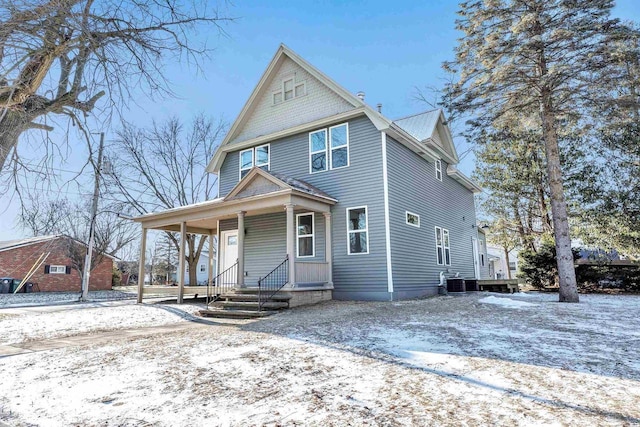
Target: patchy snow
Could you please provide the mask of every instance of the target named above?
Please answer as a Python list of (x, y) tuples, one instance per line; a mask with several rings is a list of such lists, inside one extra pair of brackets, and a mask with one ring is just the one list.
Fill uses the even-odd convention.
[(505, 297), (488, 296), (479, 300), (479, 302), (488, 304), (492, 304), (510, 308), (535, 307), (536, 304), (518, 300), (516, 300)]
[(189, 305), (151, 304), (137, 305), (132, 302), (117, 305), (105, 303), (91, 303), (42, 307), (10, 308), (0, 309), (0, 346), (23, 342), (49, 338), (57, 338), (71, 336), (93, 331), (102, 331), (163, 325), (193, 319), (195, 311), (202, 309), (203, 305)]
[[(80, 296), (80, 292), (36, 292), (34, 293), (0, 294), (0, 308), (7, 307), (24, 306), (75, 302), (79, 300)], [(116, 291), (90, 291), (87, 298), (91, 301), (106, 301), (115, 300), (132, 299), (136, 297), (135, 293)]]
[[(503, 306), (481, 303), (486, 294), (405, 301), (396, 304), (333, 301), (310, 307), (299, 307), (262, 320), (233, 325), (218, 323), (189, 330), (113, 341), (106, 345), (90, 345), (0, 358), (0, 420), (19, 426), (97, 425), (112, 426), (344, 425), (524, 425), (639, 425), (640, 419), (640, 296), (581, 295), (581, 304), (558, 304), (557, 295), (539, 294), (521, 298), (537, 305), (523, 310), (507, 310)], [(136, 316), (137, 305), (95, 308), (96, 312), (121, 309), (120, 317)], [(10, 319), (0, 319), (0, 330), (6, 324)]]

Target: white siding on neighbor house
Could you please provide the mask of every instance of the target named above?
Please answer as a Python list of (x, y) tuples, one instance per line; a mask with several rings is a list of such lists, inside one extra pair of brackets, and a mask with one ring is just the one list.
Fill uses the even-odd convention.
[[(265, 89), (259, 99), (254, 100), (253, 110), (245, 117), (245, 124), (238, 134), (230, 143), (232, 144), (300, 125), (348, 111), (353, 109), (354, 107), (307, 72), (286, 56), (271, 82), (265, 82)], [(273, 92), (279, 90), (285, 77), (295, 76), (295, 83), (306, 81), (306, 95), (282, 102), (276, 105), (273, 104)]]
[[(435, 164), (420, 157), (391, 138), (387, 137), (389, 200), (391, 242), (391, 255), (393, 271), (394, 297), (404, 298), (437, 292), (440, 271), (446, 271), (452, 276), (458, 271), (462, 277), (471, 278), (475, 277), (472, 239), (477, 236), (474, 197), (473, 193), (446, 174), (446, 163), (442, 161), (443, 181), (437, 180), (435, 176)], [(449, 230), (451, 254), (451, 266), (438, 265), (436, 258), (435, 226)], [(420, 229), (406, 224), (406, 210), (420, 215)]]
[[(367, 117), (360, 117), (349, 121), (349, 149), (350, 165), (344, 168), (309, 174), (309, 133), (305, 132), (271, 142), (271, 171), (276, 172), (305, 181), (317, 187), (339, 201), (332, 209), (333, 265), (334, 299), (369, 299), (388, 300), (386, 259), (382, 171), (381, 134)], [(369, 254), (347, 255), (347, 235), (346, 208), (367, 206), (368, 226)], [(238, 183), (238, 151), (228, 153), (220, 171), (220, 195), (224, 196)], [(284, 225), (282, 225), (282, 239), (281, 254), (285, 254)], [(316, 239), (316, 254), (321, 253), (324, 245)], [(316, 223), (325, 221), (322, 214), (316, 214)], [(244, 245), (248, 248), (251, 230)], [(263, 255), (268, 258), (271, 254), (263, 250)], [(276, 266), (274, 259), (268, 261), (270, 265)]]

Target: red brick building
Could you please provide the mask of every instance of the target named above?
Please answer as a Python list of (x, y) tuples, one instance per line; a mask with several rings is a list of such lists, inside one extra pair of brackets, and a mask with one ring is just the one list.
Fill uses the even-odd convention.
[[(81, 292), (81, 277), (78, 271), (72, 268), (72, 262), (68, 255), (69, 237), (55, 235), (29, 238), (18, 240), (0, 242), (0, 277), (10, 277), (22, 280), (43, 253), (49, 253), (44, 263), (28, 281), (37, 284), (40, 291), (45, 292)], [(102, 260), (92, 271), (90, 277), (89, 290), (110, 290), (112, 286), (113, 258), (105, 255)], [(73, 241), (80, 246), (84, 244)]]

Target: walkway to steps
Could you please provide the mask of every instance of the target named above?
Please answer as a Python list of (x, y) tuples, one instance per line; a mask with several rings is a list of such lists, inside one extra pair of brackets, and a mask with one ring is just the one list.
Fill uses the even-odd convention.
[(277, 293), (267, 299), (260, 308), (258, 290), (255, 288), (244, 288), (237, 289), (232, 292), (221, 295), (218, 300), (210, 304), (207, 310), (199, 310), (198, 314), (203, 317), (222, 318), (233, 318), (244, 319), (265, 317), (284, 309), (288, 309), (291, 296), (286, 293)]
[(203, 319), (191, 320), (193, 321), (175, 323), (159, 326), (137, 328), (99, 332), (93, 332), (72, 336), (29, 341), (8, 345), (0, 345), (0, 358), (4, 357), (49, 350), (88, 345), (105, 344), (116, 340), (129, 339), (133, 338), (159, 334), (164, 334), (209, 326), (215, 323)]

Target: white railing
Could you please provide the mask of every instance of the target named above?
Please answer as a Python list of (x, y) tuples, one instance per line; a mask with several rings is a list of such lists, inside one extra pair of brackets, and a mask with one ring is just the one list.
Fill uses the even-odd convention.
[(304, 262), (296, 261), (295, 266), (295, 281), (298, 283), (325, 283), (330, 281), (330, 277), (329, 264), (325, 262)]

